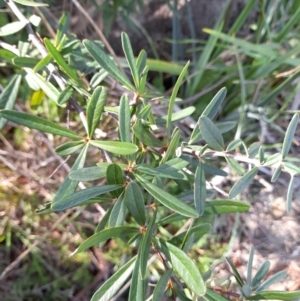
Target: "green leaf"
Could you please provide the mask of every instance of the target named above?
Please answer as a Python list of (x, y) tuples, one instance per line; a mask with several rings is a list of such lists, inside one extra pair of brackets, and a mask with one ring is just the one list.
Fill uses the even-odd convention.
[(224, 199), (215, 199), (213, 200), (205, 203), (205, 213), (210, 214), (223, 214), (241, 212), (245, 212), (249, 210), (250, 208), (249, 204), (243, 202), (230, 200)]
[(261, 146), (262, 145), (258, 142), (254, 142), (256, 143), (251, 144), (248, 150), (249, 158), (255, 158), (258, 153)]
[(145, 296), (144, 281), (141, 276), (140, 273), (140, 258), (141, 254), (139, 251), (137, 261), (135, 262), (135, 266), (133, 272), (131, 280), (131, 284), (129, 293), (128, 300), (140, 301), (144, 301), (145, 300)]
[(127, 155), (134, 154), (136, 151), (137, 153), (138, 148), (137, 146), (131, 143), (126, 142), (112, 141), (105, 141), (95, 140), (91, 140), (90, 143), (91, 144), (94, 146), (112, 153), (120, 155)]
[(259, 269), (256, 273), (252, 281), (252, 288), (257, 288), (260, 284), (263, 278), (265, 277), (269, 270), (270, 266), (270, 262), (268, 260), (261, 265)]
[(262, 292), (258, 294), (251, 296), (247, 296), (246, 299), (249, 300), (287, 300), (285, 301), (299, 300), (300, 296), (300, 291), (289, 292), (281, 291), (265, 291), (267, 292)]
[(126, 217), (126, 206), (124, 200), (124, 194), (121, 194), (118, 199), (115, 203), (109, 217), (108, 223), (108, 227), (112, 228), (116, 227), (121, 226), (123, 225)]
[(182, 245), (185, 239), (186, 242), (188, 240), (193, 236), (194, 241), (196, 241), (211, 230), (211, 225), (207, 223), (204, 223), (191, 228), (176, 235), (171, 238), (168, 242), (176, 246)]
[(88, 249), (93, 246), (112, 238), (118, 237), (123, 233), (129, 234), (138, 233), (138, 229), (134, 227), (124, 226), (119, 226), (121, 227), (110, 228), (96, 233), (87, 239), (72, 253), (69, 255), (71, 256), (84, 251)]
[(146, 66), (147, 60), (147, 54), (145, 50), (141, 50), (137, 59), (136, 63), (137, 69), (138, 67), (138, 72), (139, 76), (141, 76)]
[(122, 47), (131, 72), (136, 89), (138, 90), (139, 86), (139, 74), (136, 62), (134, 57), (133, 52), (130, 41), (128, 35), (124, 32), (123, 31), (121, 35)]
[(128, 184), (125, 190), (125, 192), (124, 199), (128, 209), (132, 215), (133, 217), (139, 225), (144, 226), (145, 224), (146, 219), (145, 214), (145, 203), (144, 199), (143, 194), (137, 183), (133, 181)]
[[(71, 180), (68, 175), (62, 184), (59, 188), (53, 200), (52, 199), (52, 203), (53, 205), (56, 201), (61, 199), (71, 194), (75, 191), (77, 187), (79, 182), (75, 180)], [(88, 148), (88, 144), (86, 144), (78, 156), (75, 162), (72, 167), (70, 172), (83, 168), (86, 158)]]
[(70, 19), (70, 15), (68, 12), (64, 12), (59, 21), (59, 24), (55, 40), (55, 45), (58, 46), (61, 42), (63, 38), (64, 35), (67, 34), (67, 31), (69, 27)]
[(291, 177), (287, 192), (287, 212), (289, 213), (291, 211), (292, 203), (293, 194), (294, 188), (295, 176), (291, 175)]
[(292, 144), (299, 120), (299, 115), (297, 112), (293, 117), (287, 129), (284, 140), (282, 148), (282, 159), (286, 159), (285, 158), (288, 154)]
[[(21, 81), (21, 75), (15, 75), (10, 81), (8, 85), (3, 90), (0, 96), (0, 109), (4, 109), (9, 110), (13, 109), (16, 100), (20, 85)], [(4, 128), (8, 120), (4, 118), (0, 118), (0, 129)], [(1, 115), (1, 110), (0, 113)]]
[(225, 259), (231, 268), (235, 277), (236, 280), (239, 286), (242, 287), (244, 284), (244, 282), (242, 278), (234, 265), (231, 260), (227, 257), (225, 257)]
[(76, 139), (80, 139), (81, 137), (77, 135), (78, 134), (53, 122), (47, 120), (27, 113), (19, 112), (11, 110), (1, 110), (0, 113), (0, 117), (4, 118), (10, 121), (26, 126), (30, 128), (60, 136)]
[(177, 273), (187, 286), (190, 289), (199, 296), (203, 296), (206, 292), (206, 286), (198, 269), (193, 261), (187, 254), (177, 247), (171, 244), (160, 239), (160, 246), (162, 251), (171, 263), (174, 270)]
[(88, 101), (86, 113), (87, 117), (88, 130), (88, 134), (91, 139), (94, 134), (95, 130), (98, 124), (104, 109), (105, 102), (107, 93), (106, 94), (106, 89), (102, 87), (97, 87), (94, 91), (90, 100)]
[(222, 103), (226, 96), (227, 92), (227, 91), (225, 87), (222, 88), (222, 89), (218, 91), (218, 92), (211, 101), (205, 109), (201, 115), (201, 116), (205, 116), (209, 118), (209, 119), (213, 119), (214, 115), (215, 116), (219, 109)]
[(0, 37), (2, 36), (6, 36), (14, 34), (18, 32), (26, 26), (26, 23), (21, 21), (14, 21), (16, 22), (12, 22), (1, 27), (0, 28)]
[(50, 54), (48, 52), (47, 56), (46, 56), (39, 61), (35, 66), (33, 69), (34, 72), (37, 72), (47, 66), (52, 60), (52, 58)]
[(157, 138), (148, 130), (140, 123), (137, 122), (133, 127), (133, 131), (135, 136), (144, 144), (148, 146), (158, 147), (162, 147), (163, 145), (162, 141), (161, 141)]
[(12, 59), (13, 64), (16, 66), (23, 68), (34, 68), (34, 67), (38, 62), (39, 60), (35, 58), (25, 57), (16, 57)]
[(236, 140), (231, 141), (227, 147), (226, 150), (228, 152), (232, 151), (236, 149), (241, 145), (243, 144), (243, 141), (240, 139), (234, 139)]
[(58, 90), (49, 82), (43, 77), (40, 74), (36, 73), (31, 69), (26, 69), (26, 71), (33, 79), (45, 93), (49, 99), (53, 100), (57, 105), (59, 103), (57, 102), (60, 94)]
[(172, 179), (184, 179), (184, 174), (179, 172), (180, 170), (188, 165), (188, 162), (179, 158), (173, 158), (167, 162), (155, 168), (152, 168), (147, 165), (143, 164), (139, 165), (136, 166), (136, 170), (146, 174)]
[(107, 168), (109, 165), (109, 163), (102, 163), (102, 165), (100, 166), (96, 166), (78, 169), (78, 170), (71, 171), (69, 174), (69, 178), (72, 180), (81, 181), (93, 181), (102, 178), (106, 176), (106, 172)]
[(179, 89), (186, 74), (190, 64), (190, 62), (188, 62), (182, 70), (177, 80), (172, 92), (169, 102), (167, 117), (166, 125), (167, 131), (167, 137), (168, 141), (170, 140), (171, 128), (171, 122), (173, 111), (174, 106), (176, 97), (178, 93)]
[(73, 153), (82, 148), (85, 144), (85, 142), (83, 141), (71, 141), (73, 142), (68, 142), (61, 145), (55, 149), (55, 151), (58, 155), (62, 156), (69, 155)]
[(67, 86), (60, 94), (57, 99), (58, 106), (59, 105), (63, 105), (67, 102), (68, 102), (74, 91), (73, 87), (69, 85), (67, 85)]
[(120, 185), (105, 185), (103, 186), (97, 186), (78, 191), (71, 194), (63, 198), (58, 200), (53, 203), (52, 208), (55, 211), (60, 211), (77, 206), (79, 206), (86, 201), (97, 196), (113, 191), (120, 188)]
[(43, 205), (44, 207), (40, 209), (36, 209), (35, 212), (36, 214), (40, 215), (44, 214), (48, 214), (53, 213), (53, 209), (52, 211), (51, 206), (52, 203), (50, 202), (48, 202)]
[(110, 58), (95, 42), (87, 40), (83, 40), (83, 44), (90, 54), (97, 62), (100, 66), (104, 69), (115, 79), (120, 83), (130, 90), (135, 91), (135, 89), (128, 79), (127, 79), (117, 67), (113, 61)]
[(280, 161), (281, 159), (281, 155), (280, 153), (276, 153), (266, 158), (265, 159), (264, 164), (262, 165), (266, 166), (270, 166), (274, 165)]
[(27, 0), (13, 0), (13, 1), (18, 3), (22, 5), (34, 7), (38, 7), (47, 6), (49, 5), (46, 3), (38, 3), (33, 1)]
[[(95, 233), (97, 233), (105, 229), (106, 226), (109, 220), (111, 212), (112, 212), (113, 207), (111, 207), (105, 212), (104, 216), (102, 216), (94, 232)], [(99, 242), (99, 247), (103, 246), (105, 242), (101, 242), (100, 244)]]
[(183, 66), (177, 63), (164, 61), (162, 60), (150, 59), (148, 58), (146, 62), (147, 66), (149, 66), (149, 70), (154, 71), (160, 72), (164, 72), (169, 74), (180, 75), (183, 69)]
[(200, 120), (200, 131), (206, 143), (215, 150), (219, 151), (223, 151), (224, 149), (224, 143), (223, 138), (219, 130), (209, 118), (205, 116), (201, 116), (199, 120)]
[(263, 291), (270, 286), (277, 282), (278, 282), (283, 279), (287, 275), (287, 271), (281, 271), (273, 275), (259, 286), (256, 291), (258, 293), (262, 292)]
[(226, 156), (225, 158), (227, 162), (231, 169), (232, 169), (237, 173), (241, 175), (245, 174), (245, 169), (233, 158)]
[(44, 43), (47, 49), (54, 60), (65, 73), (77, 83), (75, 84), (79, 84), (78, 76), (76, 70), (77, 69), (72, 69), (65, 61), (62, 55), (61, 54), (51, 42), (49, 39), (45, 38), (44, 39)]
[(122, 96), (120, 100), (120, 105), (119, 122), (119, 126), (120, 138), (122, 142), (130, 142), (131, 140), (130, 130), (131, 126), (131, 122), (130, 109), (129, 100), (127, 96), (123, 95)]
[(93, 89), (97, 87), (108, 75), (108, 73), (103, 69), (101, 69), (97, 74), (96, 72), (90, 81), (90, 85), (92, 89), (93, 87)]
[(195, 218), (199, 216), (197, 212), (192, 208), (170, 194), (164, 190), (153, 184), (145, 180), (140, 176), (135, 174), (136, 179), (138, 180), (143, 187), (144, 188), (158, 201), (166, 207), (184, 216), (191, 217), (195, 217)]
[(249, 295), (251, 294), (251, 290), (250, 288), (252, 284), (252, 268), (253, 264), (254, 250), (253, 246), (251, 246), (250, 250), (248, 263), (247, 266), (247, 285), (250, 291), (250, 293), (245, 295)]
[(196, 210), (199, 214), (201, 216), (203, 215), (205, 207), (206, 193), (206, 184), (205, 173), (203, 165), (200, 161), (199, 164), (197, 168), (195, 173), (194, 184), (194, 201)]
[(227, 299), (221, 295), (209, 289), (207, 289), (206, 294), (205, 293), (204, 298), (208, 301), (230, 301), (230, 299)]
[(167, 270), (160, 278), (156, 285), (155, 286), (155, 290), (154, 288), (153, 294), (152, 301), (159, 301), (163, 300), (164, 292), (165, 292), (168, 281), (171, 276), (173, 271), (171, 270)]
[(171, 140), (169, 144), (168, 148), (162, 159), (160, 164), (162, 164), (166, 162), (171, 158), (175, 156), (175, 153), (179, 143), (180, 139), (180, 132), (178, 128), (175, 128), (172, 134)]
[(256, 167), (249, 171), (234, 184), (229, 193), (229, 198), (233, 198), (235, 197), (243, 191), (252, 181), (256, 175), (258, 171), (258, 168)]
[[(123, 174), (122, 170), (118, 164), (110, 164), (107, 168), (106, 176), (107, 178), (107, 183), (111, 185), (119, 185), (124, 186), (124, 181)], [(123, 186), (122, 188), (112, 192), (112, 194), (113, 196), (118, 198), (122, 193), (124, 190)]]
[(144, 279), (145, 279), (146, 272), (149, 254), (150, 254), (150, 246), (154, 228), (155, 223), (156, 219), (156, 211), (155, 211), (153, 216), (148, 224), (146, 232), (143, 236), (141, 244), (139, 250), (140, 258), (140, 274), (143, 280)]
[(136, 256), (131, 259), (123, 266), (112, 276), (106, 281), (102, 285), (94, 294), (91, 299), (91, 301), (104, 301), (111, 300), (112, 297), (117, 293), (118, 293), (128, 279), (132, 272), (136, 261), (137, 260), (137, 256)]

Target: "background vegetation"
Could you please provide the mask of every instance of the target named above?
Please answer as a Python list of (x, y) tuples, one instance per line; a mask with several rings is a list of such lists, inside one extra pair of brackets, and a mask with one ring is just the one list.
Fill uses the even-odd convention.
[[(299, 96), (299, 26), (300, 6), (298, 1), (255, 1), (251, 0), (228, 30), (227, 13), (230, 6), (224, 6), (224, 11), (214, 29), (203, 29), (209, 36), (206, 42), (194, 39), (181, 41), (185, 45), (186, 53), (192, 59), (184, 81), (177, 97), (183, 100), (174, 104), (174, 111), (181, 112), (171, 118), (182, 121), (176, 124), (180, 130), (182, 138), (188, 141), (194, 135), (196, 142), (199, 137), (196, 131), (198, 119), (216, 94), (223, 100), (214, 117), (228, 146), (232, 140), (243, 140), (246, 150), (254, 153), (248, 157), (262, 162), (280, 151), (285, 158), (291, 147), (289, 160), (271, 173), (264, 167), (260, 167), (260, 174), (272, 175), (275, 181), (281, 170), (292, 176), (288, 179), (287, 206), (289, 212), (292, 208), (293, 189), (299, 170), (299, 160), (296, 155), (298, 145), (296, 127), (298, 120)], [(108, 241), (101, 249), (93, 248), (91, 252), (84, 252), (72, 257), (68, 257), (83, 241), (93, 234), (94, 228), (104, 213), (102, 207), (98, 203), (59, 214), (37, 215), (35, 210), (51, 200), (75, 161), (72, 155), (66, 163), (54, 150), (67, 139), (29, 129), (10, 122), (8, 124), (1, 118), (1, 158), (0, 212), (2, 217), (0, 227), (1, 233), (1, 273), (0, 291), (6, 300), (88, 300), (99, 285), (136, 253), (136, 248), (128, 245), (120, 239)], [(67, 124), (79, 134), (84, 134), (84, 128), (77, 113), (57, 106), (54, 102), (48, 101), (49, 95), (45, 95), (43, 89), (36, 89), (30, 77), (22, 81), (18, 74), (25, 76), (24, 67), (33, 68), (39, 60), (39, 53), (27, 43), (28, 34), (25, 28), (9, 35), (3, 33), (6, 24), (17, 20), (5, 2), (1, 2), (1, 57), (0, 82), (2, 89), (0, 108), (10, 109), (13, 105), (17, 111), (25, 111), (57, 123)], [(78, 43), (72, 33), (72, 17), (68, 30), (67, 15), (61, 17), (62, 11), (53, 16), (54, 3), (49, 2), (49, 8), (19, 6), (28, 19), (34, 12), (41, 17), (41, 23), (34, 17), (30, 17), (35, 29), (43, 37), (55, 38), (57, 48), (63, 36), (58, 37), (57, 32), (68, 32), (68, 42), (63, 46), (69, 61), (80, 65), (81, 80), (94, 88), (101, 82), (107, 87), (109, 96), (106, 105), (112, 107), (118, 104), (122, 94), (132, 97), (121, 85), (117, 84), (91, 61), (86, 62), (84, 56), (74, 52), (75, 58), (69, 57), (67, 49)], [(224, 240), (216, 232), (197, 241), (190, 253), (200, 270), (211, 282), (213, 290), (229, 298), (236, 298), (241, 292), (233, 285), (225, 281), (217, 281), (208, 272), (209, 267), (214, 268), (233, 246), (232, 241), (241, 220), (232, 214), (231, 225), (232, 233)], [(166, 123), (162, 117), (167, 115), (170, 97), (177, 79), (186, 64), (178, 54), (180, 43), (172, 43), (172, 62), (148, 60), (147, 64), (152, 74), (148, 86), (153, 102), (153, 113), (161, 124)], [(226, 184), (223, 180), (221, 187), (208, 178), (221, 197), (227, 197), (231, 187), (247, 170), (247, 161), (237, 164), (237, 156), (245, 154), (240, 143), (232, 146), (232, 157), (212, 162), (216, 167), (224, 169), (227, 164), (231, 167)], [(129, 23), (131, 13), (141, 11), (142, 1), (116, 1), (110, 2), (106, 1), (101, 5), (91, 2), (91, 11), (101, 11), (110, 25), (117, 15)], [(95, 134), (99, 137), (113, 139), (118, 137), (118, 125), (110, 109)], [(167, 238), (183, 228), (185, 224), (176, 222), (160, 229)], [(34, 61), (20, 61), (13, 56), (14, 50), (8, 47), (15, 45), (24, 55), (29, 52)], [(97, 149), (89, 152), (87, 167), (106, 161), (98, 155)], [(173, 10), (173, 39), (179, 41), (180, 25)], [(182, 193), (180, 185), (169, 182), (166, 187), (169, 193), (176, 195)], [(72, 1), (75, 8), (72, 13), (86, 18), (80, 2)], [(82, 89), (74, 93), (77, 102), (85, 108)], [(149, 268), (157, 280), (161, 266), (157, 262)], [(248, 37), (239, 38), (239, 31), (246, 26), (250, 28)], [(254, 23), (247, 23), (248, 16), (254, 9), (258, 13)], [(112, 50), (102, 36), (102, 32), (99, 27), (97, 33), (110, 54)], [(115, 300), (126, 298), (126, 284)], [(128, 67), (125, 58), (117, 58), (120, 67)], [(5, 91), (9, 91), (11, 102), (7, 106)], [(86, 24), (95, 27), (91, 14)], [(112, 28), (108, 26), (103, 34), (108, 35)], [(149, 44), (156, 49), (149, 33)], [(94, 184), (101, 185), (105, 181), (97, 180)], [(249, 262), (253, 259), (253, 254), (250, 250)], [(286, 274), (280, 273), (275, 281)], [(213, 222), (211, 215), (206, 222)], [(216, 218), (215, 225), (223, 218)], [(165, 98), (154, 98), (164, 94)], [(169, 3), (174, 10), (174, 2)], [(296, 133), (295, 139), (290, 138)]]

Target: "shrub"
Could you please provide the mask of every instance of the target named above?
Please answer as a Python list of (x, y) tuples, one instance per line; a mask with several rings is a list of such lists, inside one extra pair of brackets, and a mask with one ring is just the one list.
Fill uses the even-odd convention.
[[(39, 6), (43, 4), (26, 1), (8, 1), (7, 4), (19, 20), (3, 26), (0, 31), (2, 36), (13, 34), (25, 28), (32, 45), (20, 42), (17, 49), (7, 42), (1, 42), (1, 55), (13, 69), (14, 75), (0, 96), (0, 124), (2, 129), (8, 120), (36, 130), (71, 139), (55, 149), (58, 155), (65, 156), (72, 155), (76, 159), (69, 174), (58, 190), (52, 202), (37, 210), (37, 214), (48, 214), (94, 203), (101, 204), (107, 212), (97, 226), (94, 234), (83, 242), (71, 255), (83, 252), (112, 238), (119, 238), (127, 244), (136, 247), (136, 254), (110, 277), (93, 295), (92, 300), (110, 300), (130, 278), (129, 300), (161, 300), (164, 294), (182, 300), (227, 300), (209, 285), (209, 274), (201, 273), (199, 268), (189, 256), (189, 252), (201, 237), (210, 231), (209, 217), (218, 214), (225, 214), (248, 211), (249, 205), (244, 201), (239, 200), (239, 195), (252, 181), (261, 167), (269, 167), (273, 173), (272, 181), (276, 180), (283, 170), (291, 175), (287, 198), (287, 211), (291, 210), (294, 177), (300, 172), (292, 159), (288, 156), (299, 119), (298, 112), (293, 116), (284, 137), (282, 151), (270, 155), (264, 153), (264, 146), (257, 143), (248, 146), (241, 138), (224, 141), (223, 134), (235, 129), (236, 123), (231, 121), (216, 122), (214, 118), (222, 106), (227, 92), (226, 88), (221, 88), (202, 111), (194, 129), (187, 138), (183, 138), (175, 123), (189, 116), (194, 112), (190, 107), (173, 114), (177, 96), (189, 69), (189, 62), (182, 68), (170, 97), (153, 93), (147, 86), (147, 75), (149, 70), (146, 51), (141, 51), (138, 59), (134, 57), (127, 33), (122, 33), (122, 43), (127, 65), (130, 72), (129, 77), (119, 69), (120, 62), (108, 56), (100, 42), (87, 40), (80, 42), (76, 37), (66, 34), (69, 20), (68, 15), (62, 15), (54, 42), (47, 38), (41, 41), (33, 30), (31, 23), (37, 19), (32, 16), (27, 20), (15, 2), (26, 5)], [(40, 100), (44, 93), (48, 100), (63, 108), (70, 106), (77, 112), (85, 129), (84, 135), (34, 114), (12, 110), (23, 80), (36, 92), (34, 99)], [(280, 272), (265, 280), (270, 264), (265, 261), (252, 279), (252, 264), (254, 252), (251, 248), (249, 256), (247, 279), (243, 279), (229, 258), (226, 259), (240, 287), (240, 297), (249, 300), (271, 299), (290, 300), (300, 299), (300, 292), (265, 291), (269, 286), (283, 277), (286, 272)], [(228, 176), (221, 166), (225, 162), (241, 177), (221, 199), (213, 186), (208, 183), (211, 176)], [(114, 117), (118, 123), (118, 139), (99, 140), (95, 132), (105, 113)], [(106, 106), (107, 96), (107, 78), (111, 79), (124, 91), (118, 106)], [(99, 148), (99, 157), (103, 155), (106, 161), (91, 167), (84, 167), (90, 148)], [(149, 267), (156, 260), (160, 260), (159, 278), (153, 290), (148, 284), (151, 271)], [(160, 118), (154, 109), (155, 101), (160, 96), (167, 105), (167, 114)], [(106, 178), (106, 184), (77, 190), (80, 181), (86, 182)], [(172, 227), (177, 228), (180, 221), (186, 224), (173, 236), (164, 229)], [(73, 94), (84, 99), (84, 111)], [(82, 78), (91, 74), (88, 88)], [(214, 158), (219, 158), (217, 165)]]

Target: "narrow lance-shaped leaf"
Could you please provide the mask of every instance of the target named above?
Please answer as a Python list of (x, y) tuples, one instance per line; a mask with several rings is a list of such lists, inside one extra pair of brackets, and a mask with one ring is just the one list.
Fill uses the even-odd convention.
[(171, 128), (171, 122), (173, 111), (174, 106), (176, 97), (178, 93), (179, 89), (186, 74), (189, 66), (190, 64), (190, 62), (188, 62), (182, 70), (177, 80), (173, 90), (169, 102), (167, 118), (166, 124), (167, 132), (167, 136), (168, 140), (170, 140)]
[(257, 272), (254, 277), (252, 281), (252, 286), (254, 289), (257, 288), (257, 287), (268, 272), (270, 267), (270, 263), (271, 262), (267, 261), (262, 264)]
[(91, 139), (94, 134), (95, 130), (98, 124), (104, 109), (105, 102), (107, 93), (106, 94), (106, 89), (102, 87), (97, 87), (94, 91), (90, 100), (88, 101), (86, 113), (87, 114), (88, 134)]
[(270, 286), (277, 282), (278, 282), (283, 279), (287, 275), (287, 271), (283, 270), (285, 271), (281, 271), (273, 275), (259, 286), (259, 288), (255, 291), (258, 293), (262, 292)]
[(197, 211), (173, 196), (164, 190), (153, 184), (145, 180), (140, 176), (139, 175), (135, 175), (136, 178), (147, 191), (158, 201), (166, 207), (182, 215), (190, 217), (197, 217), (199, 216), (197, 212)]
[(44, 38), (44, 42), (47, 49), (57, 64), (62, 68), (64, 72), (78, 84), (79, 83), (77, 74), (76, 70), (71, 68), (65, 61), (61, 54), (55, 47), (48, 38)]
[(57, 32), (55, 41), (55, 45), (58, 46), (60, 43), (63, 37), (67, 32), (69, 26), (70, 20), (70, 14), (65, 12), (61, 17), (59, 21), (59, 24)]
[(76, 133), (53, 122), (47, 120), (27, 113), (19, 112), (11, 110), (1, 110), (0, 113), (0, 117), (4, 118), (10, 121), (26, 126), (30, 128), (60, 136), (76, 139), (80, 139), (81, 137)]
[(60, 105), (64, 105), (68, 100), (69, 102), (69, 100), (72, 95), (74, 91), (73, 87), (69, 85), (60, 93), (60, 94), (57, 100), (57, 103)]
[(205, 300), (210, 301), (230, 301), (230, 299), (228, 299), (221, 295), (209, 289), (207, 289), (205, 296), (204, 295)]
[[(123, 186), (124, 185), (124, 181), (123, 174), (122, 170), (118, 164), (110, 164), (107, 168), (106, 176), (107, 178), (107, 183), (113, 185), (119, 185)], [(119, 197), (122, 193), (124, 189), (123, 187), (115, 191), (112, 191), (112, 195), (115, 197)]]
[(299, 120), (299, 115), (297, 112), (293, 117), (287, 129), (284, 140), (282, 148), (282, 158), (285, 159), (285, 158), (288, 154), (291, 147), (294, 136)]
[(253, 246), (251, 246), (250, 251), (248, 263), (247, 268), (247, 286), (250, 288), (252, 284), (252, 268), (253, 264), (254, 250)]
[(144, 282), (145, 282), (142, 278), (140, 274), (140, 258), (141, 254), (139, 251), (137, 261), (135, 262), (135, 266), (133, 272), (131, 280), (131, 284), (129, 293), (128, 300), (143, 301), (145, 300), (145, 295)]
[(82, 148), (85, 144), (85, 142), (83, 141), (72, 141), (63, 144), (56, 148), (55, 151), (58, 155), (63, 156), (69, 155), (73, 153)]
[(26, 6), (37, 7), (48, 6), (48, 4), (46, 3), (40, 3), (28, 0), (14, 0), (14, 2), (16, 2), (22, 5)]
[(117, 67), (115, 64), (105, 52), (94, 42), (87, 40), (83, 40), (83, 44), (90, 54), (97, 62), (100, 66), (108, 72), (111, 76), (130, 90), (135, 91), (135, 89), (128, 79), (127, 79)]
[(235, 197), (243, 191), (252, 181), (256, 175), (258, 171), (258, 168), (256, 167), (249, 171), (241, 178), (234, 184), (229, 193), (229, 198), (233, 198)]
[(164, 144), (149, 131), (151, 130), (147, 130), (141, 123), (138, 122), (137, 121), (133, 127), (133, 129), (134, 135), (144, 144), (148, 146), (158, 147), (162, 147), (163, 145)]
[(138, 56), (136, 63), (138, 70), (139, 76), (141, 76), (144, 69), (145, 69), (147, 61), (147, 54), (145, 50), (141, 50)]
[(49, 82), (42, 76), (40, 74), (36, 73), (32, 70), (28, 68), (25, 68), (26, 71), (33, 79), (45, 93), (49, 99), (53, 100), (57, 105), (59, 103), (57, 102), (60, 94), (56, 87), (54, 86)]
[(248, 300), (283, 300), (288, 301), (299, 300), (300, 296), (300, 291), (291, 292), (279, 291), (265, 291), (258, 294), (252, 296), (248, 296), (247, 299)]
[(206, 292), (206, 286), (198, 269), (193, 261), (187, 254), (177, 247), (171, 244), (160, 239), (159, 241), (161, 250), (165, 255), (171, 262), (172, 266), (176, 273), (177, 273), (187, 286), (190, 289), (199, 296), (203, 296)]
[(205, 213), (208, 214), (224, 214), (240, 212), (245, 212), (249, 210), (250, 209), (250, 205), (244, 202), (231, 200), (223, 199), (215, 199), (213, 200), (205, 203)]
[(175, 128), (172, 134), (171, 139), (171, 140), (168, 147), (166, 152), (161, 161), (160, 164), (162, 164), (166, 162), (171, 158), (175, 156), (175, 153), (177, 148), (179, 144), (180, 138), (180, 132), (178, 128)]
[(130, 234), (139, 232), (138, 231), (138, 229), (134, 227), (124, 226), (119, 226), (121, 227), (110, 228), (96, 233), (87, 239), (72, 253), (69, 255), (71, 256), (84, 251), (95, 245), (112, 238), (118, 237), (123, 233)]
[[(52, 199), (52, 203), (53, 205), (56, 201), (60, 200), (68, 195), (72, 194), (76, 189), (78, 185), (79, 181), (75, 180), (71, 180), (68, 175), (62, 184), (59, 188), (53, 200)], [(88, 148), (88, 144), (87, 143), (81, 151), (72, 167), (70, 172), (83, 168), (86, 158)]]
[(76, 170), (72, 171), (69, 173), (69, 177), (71, 180), (82, 181), (91, 181), (96, 180), (102, 178), (106, 176), (106, 171), (109, 164), (110, 163), (102, 163), (102, 165), (100, 166), (95, 166), (83, 168)]
[(242, 287), (244, 284), (244, 282), (242, 278), (234, 265), (231, 260), (227, 257), (225, 257), (225, 259), (231, 268), (236, 279), (236, 280), (240, 287)]
[(140, 256), (140, 272), (142, 279), (145, 279), (146, 272), (149, 254), (150, 252), (150, 248), (151, 240), (156, 219), (156, 211), (155, 211), (147, 227), (146, 233), (144, 234), (141, 245), (139, 250)]
[(111, 300), (112, 297), (117, 293), (118, 293), (128, 279), (131, 274), (138, 256), (136, 256), (131, 259), (123, 266), (112, 276), (106, 281), (102, 285), (94, 294), (91, 299), (91, 301), (104, 301)]
[(155, 301), (159, 301), (163, 300), (164, 293), (166, 289), (167, 284), (169, 279), (172, 274), (172, 270), (167, 270), (160, 278), (156, 285), (155, 286), (155, 290), (154, 288), (152, 300)]
[(55, 211), (60, 211), (76, 206), (80, 205), (86, 201), (94, 197), (113, 191), (120, 188), (120, 185), (106, 185), (102, 186), (98, 186), (87, 188), (86, 189), (75, 192), (53, 203), (52, 208)]
[(122, 46), (126, 59), (129, 65), (135, 86), (138, 90), (139, 86), (139, 74), (136, 62), (134, 57), (133, 52), (130, 41), (128, 35), (124, 32), (122, 32), (121, 36)]
[(293, 175), (291, 175), (291, 177), (287, 192), (287, 212), (289, 213), (291, 210), (292, 204), (293, 192), (294, 188), (295, 176)]
[(126, 205), (124, 201), (124, 194), (121, 194), (118, 199), (115, 203), (111, 212), (108, 222), (108, 227), (112, 228), (115, 227), (122, 226), (124, 223), (126, 215), (126, 211), (127, 211)]
[(119, 127), (120, 137), (122, 142), (129, 142), (131, 141), (130, 134), (131, 121), (130, 110), (129, 100), (127, 96), (123, 95), (120, 100), (120, 104), (119, 121)]
[(127, 155), (134, 154), (136, 151), (137, 153), (138, 148), (137, 146), (131, 143), (115, 141), (104, 141), (96, 140), (92, 140), (91, 139), (90, 144), (95, 146), (96, 147), (100, 148), (112, 153), (120, 155)]
[(205, 116), (201, 116), (199, 120), (200, 122), (200, 130), (203, 137), (203, 138), (208, 145), (215, 150), (219, 151), (223, 151), (224, 149), (224, 143), (223, 138), (220, 132), (216, 126), (209, 118)]
[(206, 183), (204, 167), (200, 161), (199, 164), (197, 168), (195, 173), (194, 186), (194, 197), (195, 207), (200, 216), (203, 215), (205, 207), (206, 193)]
[[(0, 109), (4, 109), (11, 110), (14, 106), (17, 96), (19, 89), (19, 88), (21, 81), (21, 75), (15, 75), (11, 80), (9, 83), (2, 92), (0, 96)], [(0, 118), (0, 129), (2, 129), (6, 124), (8, 119)]]
[(128, 184), (125, 191), (124, 199), (128, 209), (132, 215), (133, 217), (139, 225), (144, 226), (145, 224), (146, 219), (145, 210), (145, 203), (144, 199), (143, 194), (137, 183), (133, 181)]
[(227, 92), (226, 88), (224, 86), (222, 89), (218, 91), (218, 92), (207, 106), (203, 112), (201, 116), (205, 116), (211, 119), (215, 116), (219, 109), (222, 103), (226, 96)]
[(26, 23), (21, 21), (15, 21), (17, 22), (12, 22), (1, 27), (0, 28), (0, 36), (6, 36), (11, 35), (16, 33), (22, 29), (26, 26)]

